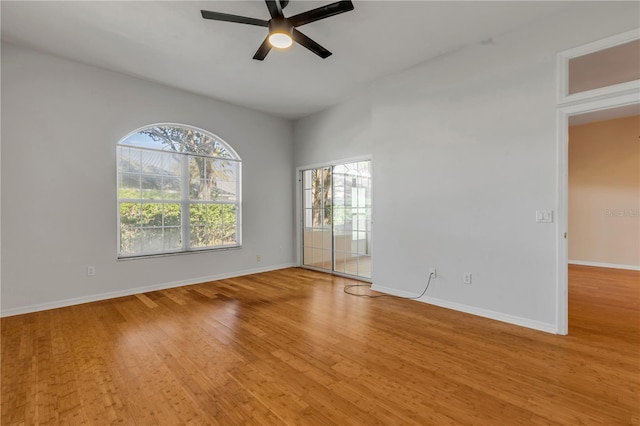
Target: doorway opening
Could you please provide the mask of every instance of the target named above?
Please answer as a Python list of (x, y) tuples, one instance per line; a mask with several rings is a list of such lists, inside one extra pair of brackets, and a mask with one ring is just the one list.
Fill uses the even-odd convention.
[(559, 171), (557, 243), (558, 248), (556, 321), (558, 334), (569, 334), (569, 249), (568, 238), (573, 238), (569, 234), (569, 127), (571, 121), (575, 124), (576, 120), (597, 119), (608, 114), (619, 114), (620, 109), (638, 108), (640, 89), (640, 71), (637, 67), (637, 62), (640, 57), (637, 48), (640, 38), (640, 29), (630, 31), (558, 53), (558, 111), (557, 115), (558, 131), (558, 159)]
[(301, 252), (302, 257), (301, 266), (309, 268), (344, 275), (366, 281), (372, 281), (372, 189), (371, 160), (365, 160), (303, 169), (300, 173), (302, 208), (301, 233), (302, 237)]
[[(622, 306), (621, 294), (626, 294), (633, 288), (624, 279), (640, 278), (637, 271), (640, 271), (640, 188), (640, 103), (569, 116), (568, 125), (568, 286), (569, 320), (580, 316), (580, 311), (606, 305)], [(589, 304), (585, 302), (585, 289), (589, 289), (589, 294), (594, 296)], [(590, 327), (599, 328), (605, 326), (604, 322), (600, 324), (592, 323)], [(625, 300), (634, 299), (633, 294), (627, 294)]]

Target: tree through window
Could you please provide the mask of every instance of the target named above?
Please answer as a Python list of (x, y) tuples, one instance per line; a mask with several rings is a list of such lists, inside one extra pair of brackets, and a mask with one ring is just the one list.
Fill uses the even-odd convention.
[(158, 124), (135, 131), (119, 142), (117, 148), (118, 221), (119, 238), (118, 257), (130, 257), (240, 246), (240, 191), (241, 161), (233, 149), (218, 137), (206, 131), (189, 126), (173, 124)]

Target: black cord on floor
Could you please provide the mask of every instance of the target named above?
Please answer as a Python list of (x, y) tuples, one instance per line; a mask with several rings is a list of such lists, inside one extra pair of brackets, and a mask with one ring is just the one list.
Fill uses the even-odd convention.
[(361, 297), (371, 298), (390, 297), (413, 300), (419, 299), (425, 294), (429, 287), (433, 273), (432, 271), (429, 275), (428, 281), (426, 286), (420, 295), (416, 297), (406, 297), (387, 294), (374, 295), (353, 293), (348, 291), (349, 289), (357, 287), (365, 287), (370, 288), (372, 284), (363, 284), (345, 285), (343, 289), (344, 293), (354, 296)]

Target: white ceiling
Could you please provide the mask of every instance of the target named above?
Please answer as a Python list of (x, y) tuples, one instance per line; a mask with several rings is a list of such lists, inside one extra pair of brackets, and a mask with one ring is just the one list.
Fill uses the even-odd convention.
[[(142, 78), (288, 118), (299, 118), (334, 105), (367, 88), (375, 80), (443, 54), (505, 33), (571, 6), (566, 2), (474, 1), (355, 1), (355, 10), (300, 27), (301, 31), (331, 51), (333, 55), (324, 61), (299, 45), (286, 52), (271, 51), (263, 62), (253, 60), (252, 56), (266, 35), (266, 28), (201, 19), (200, 9), (204, 9), (264, 19), (270, 18), (264, 1), (11, 1), (1, 0), (1, 32), (3, 41), (29, 47), (80, 62)], [(333, 2), (292, 0), (284, 12), (289, 16)]]

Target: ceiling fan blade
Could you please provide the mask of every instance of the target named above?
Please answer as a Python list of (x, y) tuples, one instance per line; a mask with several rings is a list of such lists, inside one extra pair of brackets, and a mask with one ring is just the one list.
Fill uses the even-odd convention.
[(268, 27), (268, 21), (247, 17), (204, 10), (201, 10), (202, 17), (206, 19), (239, 23), (260, 26), (264, 27)]
[(285, 17), (283, 15), (281, 3), (277, 0), (265, 0), (268, 9), (271, 17), (274, 18), (281, 18)]
[(296, 29), (293, 29), (292, 35), (294, 40), (298, 43), (324, 59), (333, 54), (332, 53), (308, 37)]
[(255, 54), (253, 58), (253, 59), (263, 61), (271, 49), (271, 46), (268, 40), (268, 36), (267, 36)]
[(352, 1), (348, 0), (346, 1), (340, 1), (324, 6), (301, 13), (288, 18), (289, 22), (295, 27), (301, 26), (306, 24), (342, 13), (350, 11), (354, 9)]

